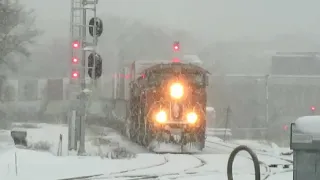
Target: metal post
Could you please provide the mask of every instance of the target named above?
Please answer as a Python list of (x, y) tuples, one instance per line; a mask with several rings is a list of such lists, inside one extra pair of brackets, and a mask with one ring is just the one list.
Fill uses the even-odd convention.
[(71, 132), (70, 137), (71, 135), (70, 139), (71, 139), (70, 145), (72, 149), (76, 149), (76, 140), (75, 142), (76, 138), (76, 112), (75, 110), (73, 111), (72, 112), (70, 126), (72, 127), (69, 129)]
[[(94, 83), (96, 81), (95, 72), (95, 68), (93, 67), (96, 67), (96, 54), (95, 56), (96, 51), (97, 41), (96, 28), (93, 28), (93, 35), (94, 33), (93, 39), (93, 43), (94, 47), (93, 51), (94, 55), (94, 59), (92, 71), (93, 79)], [(95, 27), (97, 22), (96, 19), (96, 11), (94, 10), (94, 27)], [(96, 4), (94, 4), (94, 8), (95, 10), (96, 8)]]
[(73, 145), (72, 147), (72, 143), (74, 136), (72, 134), (72, 118), (69, 117), (72, 115), (68, 114), (67, 115), (68, 131), (68, 149), (69, 151), (74, 149)]
[(267, 119), (265, 119), (267, 127), (269, 126), (269, 74), (265, 76), (265, 96), (266, 100), (265, 98), (266, 103), (265, 112), (265, 118)]
[[(81, 25), (80, 27), (81, 21), (81, 9), (82, 5), (81, 4), (82, 0), (71, 0), (71, 4), (70, 27), (70, 42), (69, 46), (71, 52), (69, 58), (71, 64), (70, 67), (70, 72), (66, 75), (70, 77), (70, 73), (74, 68), (76, 69), (80, 68), (76, 65), (76, 67), (73, 67), (71, 60), (73, 57), (79, 57), (79, 50), (77, 49), (72, 48), (71, 45), (74, 40), (79, 40), (80, 37), (81, 39)], [(73, 144), (77, 144), (80, 139), (80, 135), (79, 134), (80, 130), (78, 124), (79, 124), (78, 119), (80, 118), (75, 117), (75, 123), (76, 125), (74, 131), (76, 132), (73, 137), (71, 132), (69, 132), (69, 138), (67, 139), (71, 140), (72, 137), (74, 139), (70, 142), (68, 142), (70, 150), (73, 150), (71, 149), (77, 150), (77, 146)], [(70, 80), (69, 92), (70, 91), (74, 93), (78, 93), (79, 89), (79, 85), (78, 83), (72, 84)], [(76, 109), (75, 105), (72, 107), (70, 107), (70, 114), (72, 114)], [(71, 106), (73, 105), (76, 99), (72, 99), (71, 102)], [(73, 128), (71, 122), (69, 125), (69, 130)], [(70, 119), (73, 116), (69, 116)], [(71, 142), (74, 141), (76, 142)]]
[[(81, 87), (81, 94), (86, 88), (86, 76), (85, 78), (86, 72), (86, 52), (84, 48), (86, 43), (86, 29), (87, 31), (86, 23), (87, 25), (86, 19), (87, 21), (86, 14), (86, 10), (84, 6), (86, 5), (86, 0), (82, 0), (82, 21), (81, 40), (81, 48), (82, 46), (81, 53), (81, 57), (82, 67), (80, 75)], [(82, 106), (81, 111), (85, 111), (81, 113), (80, 120), (80, 144), (78, 153), (81, 154), (85, 153), (85, 135), (86, 111), (86, 102), (85, 97), (86, 96), (82, 95), (80, 97), (81, 108)]]
[(226, 110), (226, 118), (225, 129), (223, 141), (226, 141), (226, 138), (227, 130), (229, 126), (229, 117), (231, 110), (230, 106), (228, 106)]
[[(86, 51), (90, 51), (95, 54), (97, 42), (97, 38), (95, 35), (93, 42), (87, 41), (87, 29), (89, 26), (87, 23), (87, 10), (91, 10), (94, 12), (94, 16), (96, 16), (96, 8), (97, 0), (71, 0), (71, 37), (72, 43), (75, 39), (81, 43), (80, 48), (77, 55), (73, 47), (71, 51), (71, 58), (75, 56), (77, 57), (80, 56), (80, 64), (75, 68), (79, 70), (79, 79), (80, 83), (77, 83), (77, 87), (73, 91), (79, 93), (78, 96), (79, 101), (77, 109), (76, 131), (79, 135), (75, 138), (79, 146), (77, 150), (79, 155), (83, 155), (85, 152), (85, 133), (87, 116), (88, 96), (87, 92), (92, 92), (89, 88), (93, 87), (86, 84), (86, 71), (88, 70), (87, 65), (87, 60)], [(86, 6), (90, 4), (95, 6), (93, 7)], [(77, 29), (78, 31), (76, 34), (73, 29)], [(94, 69), (93, 70), (93, 74), (95, 74)], [(95, 32), (96, 27), (94, 27)]]

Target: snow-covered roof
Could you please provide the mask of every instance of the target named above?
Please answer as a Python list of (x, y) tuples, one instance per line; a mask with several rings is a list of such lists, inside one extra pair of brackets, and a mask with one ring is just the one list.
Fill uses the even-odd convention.
[(320, 116), (304, 116), (299, 118), (295, 121), (295, 125), (296, 129), (303, 133), (310, 134), (316, 134), (320, 135)]

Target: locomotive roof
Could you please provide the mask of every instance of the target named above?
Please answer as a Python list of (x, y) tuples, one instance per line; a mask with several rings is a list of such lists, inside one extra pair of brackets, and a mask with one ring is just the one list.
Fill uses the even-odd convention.
[(163, 63), (155, 65), (152, 66), (144, 70), (143, 73), (148, 72), (171, 72), (175, 69), (181, 72), (198, 73), (196, 72), (207, 73), (209, 74), (209, 72), (203, 68), (194, 64), (190, 63), (182, 63), (176, 62), (178, 63)]

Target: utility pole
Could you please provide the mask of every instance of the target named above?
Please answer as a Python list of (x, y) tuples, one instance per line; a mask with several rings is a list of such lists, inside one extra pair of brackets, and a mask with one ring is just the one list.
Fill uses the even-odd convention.
[[(264, 133), (266, 134), (264, 135), (266, 140), (268, 139), (268, 135), (269, 123), (269, 79), (270, 75), (268, 74), (266, 75), (265, 76), (265, 121), (266, 125)], [(262, 135), (262, 132), (261, 133)]]
[(265, 120), (268, 128), (269, 124), (268, 126), (269, 122), (269, 75), (268, 73), (265, 77), (265, 104), (266, 102), (265, 107)]
[[(99, 63), (95, 62), (100, 58), (96, 58), (97, 37), (101, 35), (103, 30), (102, 21), (96, 17), (96, 10), (98, 0), (71, 0), (71, 17), (70, 26), (72, 47), (71, 54), (71, 77), (70, 82), (73, 86), (73, 90), (77, 93), (78, 105), (76, 109), (76, 121), (77, 121), (75, 126), (78, 136), (72, 136), (69, 131), (69, 138), (74, 137), (77, 144), (75, 148), (69, 141), (69, 150), (73, 149), (78, 151), (78, 154), (81, 155), (85, 153), (85, 134), (87, 114), (87, 108), (89, 92), (93, 92), (91, 91), (92, 86), (88, 86), (86, 79), (86, 75), (87, 69), (90, 76), (94, 81), (101, 76), (102, 70), (102, 61), (101, 56)], [(93, 16), (87, 25), (87, 11), (93, 11)], [(87, 38), (87, 27), (89, 29), (89, 33), (93, 38), (90, 42)], [(92, 60), (90, 56), (87, 63), (87, 51), (94, 55)], [(75, 123), (69, 123), (69, 130), (72, 129), (71, 125)], [(91, 77), (91, 73), (94, 74), (93, 78)], [(101, 73), (97, 75), (97, 70)], [(101, 65), (98, 67), (96, 66)]]

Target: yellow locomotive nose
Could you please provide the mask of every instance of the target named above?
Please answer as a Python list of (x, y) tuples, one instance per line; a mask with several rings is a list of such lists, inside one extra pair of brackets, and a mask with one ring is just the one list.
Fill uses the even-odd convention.
[(175, 83), (171, 85), (170, 89), (170, 93), (171, 97), (175, 99), (179, 99), (183, 96), (184, 92), (183, 86), (179, 83)]

